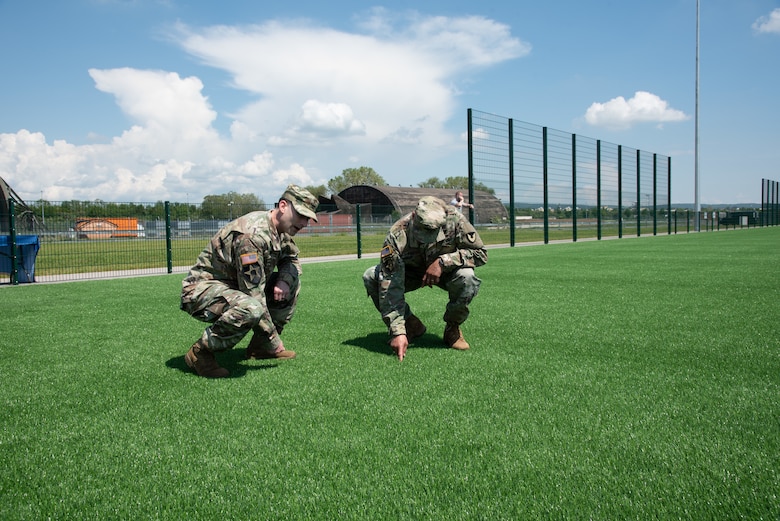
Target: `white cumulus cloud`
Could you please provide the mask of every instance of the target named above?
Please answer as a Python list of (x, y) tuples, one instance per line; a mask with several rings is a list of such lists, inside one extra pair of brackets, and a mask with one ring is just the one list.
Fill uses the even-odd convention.
[(690, 117), (682, 111), (670, 108), (667, 102), (654, 94), (638, 90), (631, 99), (625, 99), (622, 95), (603, 103), (594, 102), (587, 110), (585, 114), (585, 119), (590, 125), (618, 130), (627, 129), (638, 123), (655, 123), (662, 124), (668, 122), (686, 121)]
[(528, 45), (511, 36), (508, 26), (482, 18), (413, 17), (400, 21), (380, 8), (364, 26), (374, 32), (367, 34), (351, 33), (305, 24), (272, 22), (242, 27), (220, 26), (197, 29), (179, 25), (178, 43), (188, 52), (213, 67), (228, 71), (237, 87), (256, 95), (259, 99), (236, 112), (233, 117), (248, 129), (263, 129), (271, 144), (332, 143), (334, 137), (365, 136), (365, 144), (375, 144), (403, 132), (425, 136), (414, 143), (437, 146), (450, 139), (441, 128), (453, 115), (455, 93), (452, 87), (452, 76), (463, 71), (525, 55), (529, 50)]
[(753, 23), (753, 30), (760, 33), (780, 33), (780, 6), (767, 15), (761, 17)]
[[(114, 68), (92, 68), (87, 71), (97, 90), (113, 97), (117, 108), (130, 122), (124, 131), (97, 144), (76, 145), (62, 141), (48, 142), (43, 134), (23, 129), (0, 135), (0, 172), (19, 193), (43, 195), (50, 200), (156, 201), (170, 199), (198, 200), (201, 196), (231, 191), (255, 193), (265, 200), (274, 200), (288, 183), (323, 184), (358, 160), (367, 165), (377, 156), (401, 157), (412, 163), (463, 146), (445, 127), (456, 114), (457, 80), (484, 67), (526, 55), (531, 47), (511, 35), (509, 26), (483, 17), (431, 17), (409, 12), (402, 16), (377, 8), (352, 31), (338, 30), (305, 22), (271, 20), (255, 25), (195, 27), (180, 24), (171, 28), (170, 40), (188, 56), (229, 76), (229, 81), (213, 91), (235, 99), (211, 99), (203, 93), (209, 90), (201, 78), (171, 70), (132, 68), (120, 63)], [(222, 135), (218, 128), (230, 129)]]
[(361, 135), (365, 133), (365, 125), (354, 117), (353, 111), (349, 105), (342, 103), (328, 103), (315, 100), (307, 100), (302, 107), (297, 121), (296, 130), (303, 132), (322, 133), (336, 136)]
[(128, 68), (106, 70), (90, 69), (89, 74), (93, 79), (98, 90), (112, 94), (123, 113), (137, 123), (117, 140), (118, 144), (146, 148), (148, 152), (161, 157), (191, 156), (206, 151), (215, 153), (214, 146), (219, 144), (218, 134), (212, 126), (217, 115), (202, 92), (203, 86), (201, 80), (195, 77), (181, 78), (178, 74), (164, 71), (140, 70)]

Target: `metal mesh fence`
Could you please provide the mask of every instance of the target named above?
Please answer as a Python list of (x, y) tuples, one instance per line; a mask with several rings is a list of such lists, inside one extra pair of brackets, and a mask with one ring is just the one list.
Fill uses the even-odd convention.
[[(691, 211), (671, 209), (671, 161), (668, 157), (468, 109), (469, 190), (489, 190), (507, 208), (507, 218), (475, 219), (483, 240), (487, 245), (526, 243), (664, 233), (691, 232), (693, 225)], [(195, 204), (175, 202), (137, 203), (116, 203), (73, 201), (54, 202), (41, 200), (29, 205), (8, 199), (8, 213), (0, 212), (0, 284), (25, 282), (82, 280), (187, 271), (211, 237), (231, 219), (252, 211), (270, 210), (271, 204)], [(353, 213), (339, 211), (318, 213), (319, 223), (312, 223), (295, 237), (303, 259), (318, 259), (345, 256), (359, 257), (379, 251), (391, 224), (401, 216), (395, 208), (369, 204), (355, 206)], [(780, 220), (780, 183), (763, 179), (761, 211), (729, 212), (702, 212), (702, 230), (777, 224)]]
[[(232, 218), (254, 210), (266, 210), (267, 206), (241, 207), (226, 208), (224, 213), (205, 213), (201, 205), (173, 203), (54, 203), (49, 201), (20, 208), (15, 216), (0, 214), (0, 284), (34, 282), (53, 282), (186, 272), (211, 237)], [(610, 191), (602, 190), (600, 197), (604, 207), (621, 206), (620, 200), (628, 201), (622, 216), (604, 211), (599, 219), (597, 207), (580, 202), (599, 198), (593, 187), (598, 181), (598, 167), (593, 167), (593, 158), (583, 152), (577, 164), (577, 181), (568, 193), (565, 175), (556, 172), (552, 177), (561, 187), (549, 191), (550, 207), (548, 228), (543, 227), (543, 218), (534, 217), (541, 209), (532, 205), (518, 204), (516, 227), (518, 242), (542, 242), (547, 234), (553, 238), (595, 237), (601, 228), (601, 234), (636, 233), (640, 226), (650, 234), (647, 217), (640, 214), (638, 220), (633, 210), (638, 192), (634, 176), (624, 179), (620, 188)], [(394, 208), (374, 206), (363, 214), (319, 213), (319, 223), (312, 223), (295, 237), (303, 259), (328, 259), (336, 256), (357, 258), (379, 252), (390, 225), (400, 216)], [(766, 185), (766, 211), (704, 213), (702, 230), (778, 224), (778, 183), (769, 181)], [(515, 184), (526, 201), (545, 196), (543, 186), (531, 177), (531, 169), (520, 169)], [(508, 223), (488, 223), (477, 225), (485, 244), (510, 244)], [(673, 211), (670, 217), (671, 233), (692, 231), (691, 212)], [(601, 177), (618, 177), (617, 151), (609, 158), (602, 149)], [(632, 152), (622, 166), (632, 168), (638, 154)], [(527, 166), (539, 161), (529, 153), (525, 159)]]
[(762, 179), (762, 201), (761, 222), (762, 226), (775, 225), (780, 224), (780, 184), (779, 182), (766, 179)]
[(668, 157), (638, 150), (470, 109), (468, 117), (469, 147), (469, 174), (474, 187), (490, 189), (509, 209), (509, 222), (494, 224), (492, 234), (504, 236), (509, 243), (563, 239), (576, 240), (583, 237), (593, 237), (672, 233), (672, 211), (670, 201), (671, 161)]
[[(10, 214), (0, 214), (0, 283), (53, 282), (184, 272), (194, 264), (199, 254), (213, 235), (231, 220), (248, 212), (272, 209), (273, 205), (226, 205), (222, 208), (208, 205), (163, 202), (153, 203), (56, 202), (40, 201), (26, 206), (9, 199)], [(326, 258), (337, 256), (362, 256), (364, 252), (379, 252), (390, 225), (399, 217), (392, 209), (376, 207), (358, 224), (357, 216), (340, 213), (319, 213), (319, 220), (298, 233), (295, 238), (303, 259)]]

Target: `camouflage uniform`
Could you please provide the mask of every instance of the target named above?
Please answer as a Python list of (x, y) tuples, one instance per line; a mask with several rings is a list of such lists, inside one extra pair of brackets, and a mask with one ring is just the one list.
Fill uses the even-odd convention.
[[(288, 234), (278, 234), (272, 224), (270, 212), (259, 211), (247, 214), (226, 225), (215, 235), (200, 255), (197, 262), (182, 283), (181, 308), (197, 319), (211, 324), (204, 332), (201, 339), (210, 351), (217, 352), (233, 348), (250, 330), (270, 350), (277, 349), (281, 342), (278, 334), (294, 313), (300, 287), (299, 278), (301, 271), (298, 248)], [(274, 302), (273, 289), (277, 279), (286, 282), (290, 289), (290, 296), (286, 301)]]
[[(390, 229), (381, 252), (381, 263), (365, 271), (363, 279), (367, 292), (386, 324), (390, 336), (406, 335), (406, 321), (412, 313), (404, 298), (405, 293), (421, 287), (424, 274), (429, 265), (438, 259), (443, 271), (438, 286), (448, 292), (449, 300), (443, 318), (446, 323), (461, 324), (469, 317), (469, 304), (478, 292), (481, 280), (474, 275), (474, 268), (487, 263), (487, 252), (477, 232), (467, 219), (454, 208), (435, 198), (422, 198), (434, 200), (442, 206), (444, 223), (432, 230), (422, 231), (419, 209), (399, 219)], [(420, 237), (425, 233), (429, 237)]]

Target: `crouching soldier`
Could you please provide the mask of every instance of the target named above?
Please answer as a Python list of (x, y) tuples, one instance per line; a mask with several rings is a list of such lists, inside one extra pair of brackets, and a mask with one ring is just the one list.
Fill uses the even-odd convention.
[(310, 219), (317, 221), (316, 212), (318, 201), (309, 191), (290, 184), (273, 210), (250, 212), (229, 223), (217, 232), (204, 249), (182, 284), (181, 309), (197, 319), (210, 324), (185, 355), (185, 363), (200, 376), (218, 378), (229, 376), (229, 372), (218, 365), (215, 354), (233, 348), (249, 331), (253, 334), (245, 355), (249, 359), (289, 359), (295, 357), (295, 352), (286, 349), (280, 337), (281, 332), (294, 313), (300, 288), (301, 266), (293, 236), (308, 225)]
[(363, 279), (367, 292), (388, 328), (390, 346), (402, 362), (409, 343), (426, 333), (426, 328), (419, 318), (414, 315), (405, 300), (405, 293), (427, 286), (436, 286), (448, 292), (449, 298), (443, 318), (446, 323), (443, 338), (445, 345), (462, 351), (469, 348), (460, 328), (469, 316), (469, 305), (478, 292), (482, 280), (475, 276), (474, 268), (487, 263), (487, 252), (477, 232), (463, 215), (440, 199), (433, 197), (422, 197), (414, 211), (406, 215), (393, 224), (385, 240), (379, 264), (365, 271)]

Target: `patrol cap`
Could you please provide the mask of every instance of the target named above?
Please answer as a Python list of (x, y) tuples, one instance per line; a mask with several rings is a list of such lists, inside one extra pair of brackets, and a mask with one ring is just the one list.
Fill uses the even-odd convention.
[(420, 199), (416, 208), (413, 228), (415, 237), (422, 243), (435, 243), (440, 229), (446, 222), (446, 204), (441, 199), (431, 196), (426, 196)]
[(317, 223), (316, 209), (319, 203), (317, 198), (307, 190), (296, 185), (289, 184), (281, 198), (287, 200), (293, 205), (293, 206), (297, 213), (312, 219)]

